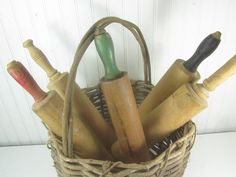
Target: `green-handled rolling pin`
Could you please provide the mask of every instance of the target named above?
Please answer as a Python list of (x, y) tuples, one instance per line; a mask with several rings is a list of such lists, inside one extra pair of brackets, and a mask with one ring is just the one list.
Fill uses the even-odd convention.
[(124, 155), (125, 159), (114, 153), (113, 154), (118, 160), (122, 160), (126, 162), (139, 162), (146, 161), (150, 160), (150, 156), (145, 138), (143, 129), (140, 118), (132, 88), (130, 81), (128, 78), (127, 73), (119, 71), (118, 67), (116, 66), (113, 43), (110, 35), (104, 30), (98, 32), (101, 32), (95, 36), (95, 43), (97, 51), (103, 63), (105, 70), (105, 76), (102, 78), (101, 83), (102, 90), (104, 95), (115, 131), (118, 139), (120, 154)]

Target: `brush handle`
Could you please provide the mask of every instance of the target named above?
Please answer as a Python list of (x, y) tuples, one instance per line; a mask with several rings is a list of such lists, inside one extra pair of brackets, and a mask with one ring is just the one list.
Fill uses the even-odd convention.
[(212, 91), (225, 81), (227, 79), (232, 76), (232, 75), (236, 73), (236, 55), (235, 55), (227, 62), (213, 74), (208, 78), (203, 81), (203, 84), (206, 89), (210, 91)]
[(109, 80), (116, 79), (121, 73), (117, 67), (115, 59), (114, 48), (113, 42), (111, 36), (104, 30), (103, 32), (97, 35), (96, 35), (94, 40), (97, 51), (103, 63), (105, 70), (105, 74), (104, 78), (105, 80)]
[(10, 75), (27, 91), (31, 94), (35, 101), (35, 102), (39, 102), (47, 96), (47, 92), (46, 94), (39, 86), (27, 70), (20, 62), (13, 60), (15, 61), (10, 62), (7, 66), (7, 70)]
[(28, 49), (29, 52), (34, 61), (44, 70), (49, 78), (50, 78), (57, 73), (57, 70), (54, 68), (52, 66), (43, 52), (38, 48), (34, 46), (33, 41), (34, 40), (29, 39), (27, 40), (23, 43), (23, 47)]
[(202, 61), (204, 60), (215, 51), (218, 46), (220, 42), (221, 33), (217, 31), (218, 32), (213, 33), (209, 35), (202, 41), (193, 55), (193, 56), (186, 61), (184, 63), (185, 68), (191, 72), (195, 72)]

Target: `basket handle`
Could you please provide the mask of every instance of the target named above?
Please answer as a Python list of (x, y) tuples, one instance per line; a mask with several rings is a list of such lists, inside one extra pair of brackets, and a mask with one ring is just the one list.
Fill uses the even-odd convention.
[(139, 28), (134, 24), (128, 21), (115, 17), (107, 17), (98, 21), (89, 29), (80, 42), (75, 54), (73, 63), (71, 67), (69, 77), (67, 83), (65, 94), (65, 98), (63, 111), (62, 116), (62, 144), (64, 156), (73, 157), (73, 145), (72, 141), (73, 133), (73, 119), (71, 115), (71, 107), (74, 90), (73, 91), (76, 75), (77, 69), (82, 57), (89, 46), (93, 40), (95, 36), (96, 31), (99, 30), (103, 29), (107, 26), (112, 23), (117, 23), (121, 24), (125, 27), (130, 30), (138, 42), (140, 46), (141, 49), (144, 62), (144, 79), (146, 83), (151, 83), (151, 71), (149, 55), (146, 43), (142, 34)]

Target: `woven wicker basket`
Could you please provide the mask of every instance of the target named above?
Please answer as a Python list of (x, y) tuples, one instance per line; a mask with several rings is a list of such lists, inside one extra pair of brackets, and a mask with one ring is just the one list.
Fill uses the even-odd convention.
[[(181, 127), (161, 142), (157, 143), (150, 148), (150, 152), (153, 160), (147, 162), (136, 164), (132, 163), (128, 164), (119, 161), (115, 162), (80, 158), (74, 151), (72, 155), (65, 154), (64, 150), (65, 142), (70, 146), (70, 139), (72, 135), (68, 133), (73, 131), (67, 131), (65, 137), (59, 138), (49, 130), (49, 137), (48, 146), (51, 150), (51, 155), (54, 161), (54, 165), (57, 171), (59, 177), (65, 177), (69, 176), (74, 177), (84, 176), (93, 177), (103, 176), (110, 177), (110, 176), (119, 177), (131, 176), (136, 177), (152, 176), (161, 177), (181, 177), (187, 164), (191, 148), (194, 142), (196, 131), (194, 123), (190, 121), (182, 127)], [(75, 78), (75, 73), (79, 63), (85, 51), (94, 38), (92, 31), (98, 28), (103, 28), (109, 24), (114, 22), (122, 24), (132, 32), (139, 43), (142, 50), (144, 61), (144, 81), (132, 81), (132, 85), (137, 104), (138, 106), (151, 90), (153, 86), (151, 83), (151, 75), (149, 57), (146, 44), (140, 31), (137, 26), (129, 22), (113, 17), (107, 17), (97, 22), (91, 27), (82, 40), (76, 52), (75, 59), (70, 72), (70, 77), (67, 84), (66, 99), (71, 95), (70, 85), (73, 85)], [(106, 103), (99, 84), (97, 86), (89, 88), (85, 88), (84, 91), (99, 111), (109, 123), (110, 119)], [(65, 117), (62, 118), (63, 123), (70, 123), (70, 117), (63, 114)], [(69, 104), (68, 100), (65, 100), (65, 105)], [(71, 124), (64, 127), (70, 128)]]

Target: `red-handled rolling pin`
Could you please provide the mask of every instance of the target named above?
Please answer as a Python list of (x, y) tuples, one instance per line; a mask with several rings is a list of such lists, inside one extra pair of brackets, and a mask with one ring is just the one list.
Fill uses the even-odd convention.
[[(53, 132), (58, 136), (61, 137), (62, 133), (62, 129), (61, 118), (63, 107), (63, 101), (61, 97), (54, 91), (50, 91), (47, 93), (42, 90), (26, 69), (20, 62), (16, 61), (12, 61), (7, 65), (7, 69), (10, 75), (26, 90), (32, 95), (35, 101), (32, 107), (32, 109), (42, 120), (49, 128)], [(81, 157), (86, 158), (91, 158), (105, 160), (112, 160), (111, 156), (92, 131), (79, 119), (77, 113), (76, 115), (72, 109), (73, 115), (73, 143), (75, 149)]]

